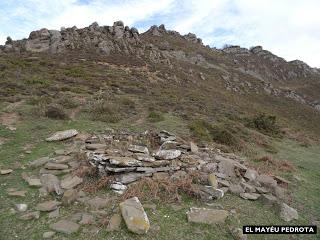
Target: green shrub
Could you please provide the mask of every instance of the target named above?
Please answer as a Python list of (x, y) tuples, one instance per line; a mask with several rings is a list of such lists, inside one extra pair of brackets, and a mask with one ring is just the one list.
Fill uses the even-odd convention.
[(94, 120), (105, 122), (115, 123), (119, 121), (120, 121), (121, 117), (119, 113), (119, 108), (114, 104), (110, 103), (103, 99), (99, 99), (97, 100), (93, 100), (89, 101), (85, 111), (89, 113), (91, 119)]
[(246, 126), (253, 128), (263, 133), (271, 135), (276, 135), (280, 133), (280, 129), (278, 125), (277, 126), (276, 116), (263, 114), (258, 114), (260, 115), (255, 116), (252, 118), (247, 118), (246, 121)]
[(76, 67), (71, 67), (65, 70), (64, 73), (67, 76), (77, 78), (83, 77), (87, 77), (88, 75), (86, 71), (81, 67), (75, 66)]
[(42, 77), (38, 76), (34, 76), (27, 78), (25, 81), (26, 84), (31, 85), (39, 86), (43, 87), (48, 86), (50, 85), (51, 81)]
[(240, 143), (239, 142), (236, 136), (225, 126), (215, 126), (213, 127), (212, 127), (210, 132), (212, 139), (216, 142), (230, 146), (236, 146)]
[(194, 120), (189, 126), (190, 131), (191, 131), (194, 136), (201, 140), (208, 141), (212, 140), (211, 133), (212, 127), (209, 123), (204, 120), (200, 120), (202, 119), (198, 120)]
[(58, 105), (48, 105), (46, 108), (45, 112), (45, 116), (51, 119), (54, 119), (59, 120), (68, 119), (68, 116), (64, 110), (62, 106)]
[(149, 111), (148, 120), (151, 122), (159, 122), (164, 120), (165, 119), (162, 113), (157, 111), (151, 111), (150, 113)]

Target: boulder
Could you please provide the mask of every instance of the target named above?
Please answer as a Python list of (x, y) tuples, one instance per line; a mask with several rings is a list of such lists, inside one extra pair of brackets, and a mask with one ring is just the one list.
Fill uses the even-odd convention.
[(139, 234), (145, 234), (149, 231), (150, 225), (149, 220), (144, 210), (142, 205), (137, 197), (133, 197), (133, 198), (128, 199), (121, 203), (120, 204), (120, 208), (122, 216), (126, 224), (128, 229), (132, 232)]
[(55, 133), (46, 139), (46, 141), (50, 142), (53, 141), (60, 141), (68, 139), (73, 137), (77, 135), (78, 133), (78, 131), (74, 129), (70, 129), (72, 130), (60, 131)]
[(251, 181), (255, 181), (258, 175), (258, 172), (255, 170), (251, 169), (247, 169), (247, 170), (244, 176), (245, 178)]
[(210, 209), (200, 208), (196, 208), (192, 207), (187, 213), (187, 217), (189, 222), (200, 223), (209, 224), (224, 223), (226, 219), (228, 216), (228, 211), (224, 210)]
[(54, 230), (54, 231), (66, 234), (70, 234), (74, 233), (78, 231), (80, 226), (76, 223), (66, 220), (61, 220), (55, 223), (50, 225), (50, 229)]
[(271, 176), (265, 175), (259, 175), (256, 180), (262, 185), (266, 187), (272, 188), (273, 187), (277, 186), (277, 184), (276, 180), (274, 180)]

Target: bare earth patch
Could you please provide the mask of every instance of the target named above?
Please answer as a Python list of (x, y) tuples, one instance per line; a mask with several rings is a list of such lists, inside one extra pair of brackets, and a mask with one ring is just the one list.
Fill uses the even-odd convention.
[(19, 120), (19, 115), (17, 113), (11, 112), (13, 113), (2, 113), (0, 116), (0, 123), (5, 126), (9, 128), (9, 129), (14, 128), (17, 123)]

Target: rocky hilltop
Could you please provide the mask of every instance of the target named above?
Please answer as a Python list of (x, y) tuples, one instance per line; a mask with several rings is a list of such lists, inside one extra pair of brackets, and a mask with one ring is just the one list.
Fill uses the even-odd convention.
[[(222, 49), (211, 48), (203, 45), (202, 40), (192, 33), (182, 36), (177, 31), (166, 30), (165, 25), (153, 26), (144, 33), (140, 34), (136, 28), (126, 27), (122, 21), (117, 21), (111, 26), (99, 26), (96, 22), (85, 28), (79, 29), (75, 26), (71, 28), (63, 28), (59, 31), (55, 30), (42, 29), (31, 32), (28, 39), (13, 41), (9, 36), (4, 46), (0, 46), (0, 52), (24, 54), (27, 53), (38, 53), (61, 54), (71, 51), (92, 52), (108, 56), (111, 54), (120, 54), (131, 55), (140, 59), (146, 59), (156, 63), (163, 63), (173, 67), (171, 62), (175, 60), (182, 61), (197, 65), (209, 69), (220, 72), (227, 89), (237, 92), (244, 92), (243, 86), (245, 86), (245, 90), (260, 91), (257, 87), (252, 85), (250, 82), (240, 80), (242, 74), (248, 75), (258, 81), (261, 89), (268, 94), (290, 98), (298, 102), (312, 106), (319, 111), (320, 108), (319, 99), (307, 99), (309, 98), (291, 88), (280, 89), (273, 85), (271, 81), (291, 81), (296, 79), (315, 78), (319, 81), (320, 77), (320, 70), (309, 66), (304, 62), (297, 60), (288, 62), (282, 58), (275, 55), (259, 46), (248, 49), (237, 46), (228, 46)], [(214, 52), (225, 59), (219, 64), (200, 53), (196, 53), (191, 54), (182, 49), (178, 49), (167, 41), (166, 37), (172, 38), (195, 45), (203, 51)], [(223, 62), (228, 61), (228, 65)], [(232, 67), (232, 71), (228, 70)]]

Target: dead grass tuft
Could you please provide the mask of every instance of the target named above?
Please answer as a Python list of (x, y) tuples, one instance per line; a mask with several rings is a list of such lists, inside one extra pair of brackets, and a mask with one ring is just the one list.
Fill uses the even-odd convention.
[(286, 172), (292, 172), (296, 170), (293, 164), (286, 160), (279, 160), (275, 159), (269, 155), (267, 155), (258, 159), (257, 161), (261, 163), (261, 164), (258, 169), (259, 171), (263, 172), (267, 173), (265, 172), (271, 173), (277, 170), (279, 171)]
[(187, 177), (174, 181), (170, 179), (158, 179), (144, 178), (139, 181), (131, 186), (122, 196), (123, 200), (133, 197), (137, 197), (143, 201), (158, 200), (169, 203), (172, 202), (181, 202), (181, 194), (185, 194), (189, 196), (195, 197), (197, 196), (197, 192), (193, 185), (194, 179), (192, 175), (187, 176)]
[(95, 179), (96, 180), (90, 179), (93, 181), (89, 181), (85, 183), (83, 188), (81, 189), (84, 191), (90, 193), (95, 193), (102, 189), (107, 187), (114, 179), (112, 176), (103, 176), (97, 180)]

